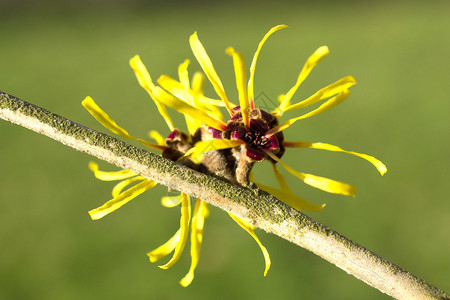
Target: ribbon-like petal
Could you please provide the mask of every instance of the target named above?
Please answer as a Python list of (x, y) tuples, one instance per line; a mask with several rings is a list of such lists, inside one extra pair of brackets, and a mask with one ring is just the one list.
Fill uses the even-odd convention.
[(266, 133), (266, 136), (271, 136), (278, 132), (282, 131), (290, 126), (294, 123), (299, 120), (308, 118), (319, 114), (329, 110), (329, 109), (333, 108), (345, 100), (350, 96), (350, 91), (346, 89), (334, 97), (329, 99), (321, 105), (316, 109), (310, 112), (295, 118), (290, 119), (284, 123), (273, 128)]
[(134, 177), (120, 181), (119, 183), (115, 185), (112, 191), (112, 197), (115, 198), (120, 195), (125, 188), (132, 183), (138, 181), (142, 181), (146, 180), (146, 178), (142, 176), (136, 176)]
[(275, 155), (269, 151), (265, 150), (266, 154), (267, 154), (274, 160), (281, 163), (286, 170), (301, 180), (305, 183), (311, 186), (327, 192), (332, 193), (351, 196), (355, 196), (356, 188), (353, 186), (345, 183), (322, 177), (297, 171), (290, 167), (282, 161)]
[(238, 92), (239, 98), (240, 107), (245, 127), (248, 128), (250, 123), (249, 118), (249, 104), (248, 97), (246, 89), (246, 76), (245, 65), (243, 57), (241, 53), (235, 51), (231, 46), (226, 49), (226, 53), (232, 56), (233, 60), (236, 80), (236, 84)]
[(180, 240), (181, 233), (181, 229), (178, 229), (176, 233), (165, 243), (154, 250), (151, 251), (147, 253), (147, 255), (152, 263), (155, 262), (171, 253), (175, 248), (179, 242)]
[(254, 228), (252, 225), (243, 219), (231, 213), (228, 213), (234, 221), (251, 235), (257, 243), (261, 250), (263, 254), (265, 261), (265, 265), (264, 276), (266, 276), (269, 269), (270, 269), (271, 263), (270, 256), (266, 248), (261, 243), (256, 235), (253, 230)]
[(93, 220), (97, 220), (112, 212), (116, 210), (136, 197), (147, 190), (153, 188), (157, 183), (150, 180), (144, 180), (144, 181), (128, 189), (117, 196), (100, 207), (89, 211), (90, 216)]
[(290, 187), (288, 185), (284, 177), (279, 170), (275, 163), (271, 163), (273, 170), (274, 173), (276, 178), (280, 185), (281, 189), (292, 193), (292, 191)]
[(283, 142), (284, 147), (306, 148), (315, 149), (319, 149), (337, 152), (341, 152), (349, 154), (360, 157), (368, 161), (375, 166), (381, 175), (384, 175), (387, 171), (386, 166), (379, 160), (372, 156), (360, 153), (345, 150), (337, 146), (325, 143), (315, 142), (317, 143), (306, 142), (303, 141), (299, 142)]
[(275, 32), (281, 29), (289, 27), (285, 25), (277, 25), (269, 30), (265, 35), (258, 45), (257, 49), (252, 60), (252, 62), (250, 68), (250, 74), (248, 84), (248, 96), (250, 103), (251, 108), (255, 108), (254, 101), (254, 80), (256, 64), (258, 57), (262, 47), (267, 39)]
[(285, 110), (283, 109), (288, 106), (292, 97), (295, 93), (301, 84), (306, 78), (312, 70), (325, 56), (329, 54), (329, 50), (327, 46), (322, 46), (317, 49), (308, 59), (302, 69), (300, 73), (296, 83), (288, 92), (285, 96), (282, 103), (280, 105), (280, 112)]
[(130, 135), (126, 130), (119, 126), (96, 104), (92, 98), (88, 96), (82, 102), (82, 104), (91, 115), (106, 128), (112, 132), (121, 136), (125, 138), (135, 140), (148, 147), (154, 149), (163, 150), (167, 148), (164, 146), (157, 145)]
[(327, 86), (321, 89), (308, 98), (298, 103), (288, 106), (285, 111), (293, 110), (303, 108), (318, 102), (325, 99), (329, 98), (343, 91), (356, 84), (356, 81), (353, 76), (348, 76), (339, 80), (334, 83)]
[(166, 196), (161, 198), (161, 204), (165, 207), (171, 208), (176, 206), (180, 204), (182, 202), (183, 196), (181, 193), (180, 195), (174, 196)]
[(197, 164), (201, 163), (203, 157), (203, 153), (208, 151), (232, 148), (246, 143), (240, 140), (217, 139), (211, 139), (213, 140), (203, 141), (197, 142), (194, 147), (190, 149), (186, 152), (185, 157), (190, 156), (192, 161)]
[(322, 210), (325, 206), (325, 204), (320, 205), (316, 205), (311, 203), (304, 199), (290, 192), (283, 189), (278, 189), (258, 183), (255, 183), (259, 188), (271, 194), (275, 197), (288, 205), (293, 208), (297, 210), (305, 210), (313, 212), (317, 212)]
[(149, 137), (153, 139), (157, 142), (158, 145), (165, 146), (165, 144), (164, 139), (160, 133), (155, 130), (151, 130), (149, 133)]
[[(194, 94), (189, 88), (189, 86), (186, 87), (185, 85), (166, 75), (162, 75), (158, 80), (158, 82), (161, 86), (163, 88), (169, 92), (178, 99), (179, 99), (194, 107), (199, 111), (208, 112), (202, 107), (197, 106), (198, 101), (194, 101)], [(200, 120), (191, 116), (188, 114), (184, 114), (189, 133), (194, 133), (196, 129), (197, 129), (203, 125)]]
[(208, 78), (213, 86), (216, 92), (222, 100), (231, 116), (232, 114), (232, 109), (227, 97), (221, 81), (215, 70), (211, 61), (203, 46), (200, 41), (196, 32), (190, 36), (190, 45), (194, 55)]
[(171, 119), (166, 109), (156, 98), (153, 93), (153, 90), (155, 87), (149, 74), (145, 66), (138, 55), (136, 55), (129, 61), (130, 65), (134, 71), (140, 85), (147, 91), (151, 98), (154, 102), (160, 114), (163, 118), (171, 131), (173, 131), (175, 128)]
[(194, 210), (192, 222), (191, 227), (191, 265), (189, 270), (187, 274), (180, 280), (180, 284), (184, 287), (188, 287), (194, 278), (194, 271), (198, 264), (203, 237), (203, 231), (205, 220), (209, 214), (209, 210), (208, 205), (205, 201), (198, 199)]
[(191, 207), (190, 200), (189, 196), (183, 193), (181, 210), (180, 227), (181, 232), (180, 233), (180, 238), (175, 248), (174, 253), (172, 257), (169, 262), (164, 265), (158, 266), (162, 269), (168, 269), (176, 263), (180, 257), (184, 249), (187, 239), (189, 231), (189, 226), (191, 214)]
[[(226, 124), (222, 121), (215, 118), (209, 115), (205, 112), (177, 98), (160, 88), (156, 87), (154, 93), (157, 99), (162, 103), (184, 114), (186, 114), (194, 118), (200, 120), (204, 124), (217, 129), (222, 130), (226, 130)], [(166, 77), (162, 76), (158, 82), (163, 82)]]
[(95, 177), (100, 180), (105, 181), (110, 181), (121, 180), (129, 178), (137, 175), (137, 174), (131, 171), (127, 170), (113, 171), (115, 172), (100, 171), (99, 168), (98, 164), (92, 161), (90, 161), (88, 166), (91, 171), (93, 172)]
[(190, 85), (188, 73), (187, 69), (190, 62), (189, 58), (188, 60), (187, 58), (183, 63), (179, 65), (178, 71), (180, 83), (183, 85), (186, 90), (190, 89)]

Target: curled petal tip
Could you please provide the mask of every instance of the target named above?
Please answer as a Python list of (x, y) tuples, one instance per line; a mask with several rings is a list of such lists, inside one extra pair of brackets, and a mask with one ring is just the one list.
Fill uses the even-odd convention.
[(235, 54), (235, 51), (233, 47), (227, 47), (225, 51), (225, 53), (231, 56), (233, 55), (234, 52)]
[(192, 33), (190, 37), (192, 39), (193, 38), (197, 38), (198, 34), (197, 36), (197, 31), (194, 31), (193, 35)]
[(317, 49), (317, 54), (324, 55), (330, 54), (328, 53), (330, 52), (328, 46), (322, 46)]
[(276, 26), (274, 27), (278, 29), (289, 28), (289, 26), (284, 24), (281, 24)]
[(93, 211), (90, 211), (88, 212), (92, 220), (95, 220), (93, 221), (101, 219), (104, 216), (101, 216), (97, 213)]

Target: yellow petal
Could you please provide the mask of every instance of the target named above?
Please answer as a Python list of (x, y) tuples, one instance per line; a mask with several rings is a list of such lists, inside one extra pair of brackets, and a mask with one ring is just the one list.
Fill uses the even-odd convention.
[[(214, 118), (223, 122), (223, 118), (222, 113), (219, 107), (224, 107), (223, 101), (209, 98), (204, 96), (205, 95), (200, 94), (197, 100), (199, 106), (205, 107), (209, 110), (208, 114), (212, 116)], [(231, 103), (230, 103), (233, 109), (236, 105), (232, 103)]]
[(249, 104), (248, 97), (246, 89), (246, 76), (245, 65), (243, 57), (241, 53), (235, 51), (231, 46), (226, 49), (226, 53), (232, 56), (234, 65), (235, 74), (240, 106), (243, 120), (246, 127), (249, 128)]
[(297, 196), (290, 191), (287, 191), (283, 189), (278, 189), (258, 183), (255, 183), (259, 188), (271, 194), (276, 198), (280, 200), (293, 208), (297, 210), (305, 210), (315, 212), (322, 210), (325, 206), (325, 204), (320, 205), (316, 205), (309, 202), (302, 198)]
[(302, 69), (300, 73), (296, 83), (288, 92), (285, 96), (282, 103), (280, 105), (281, 109), (288, 106), (292, 97), (297, 90), (301, 84), (306, 78), (312, 70), (325, 56), (329, 54), (329, 50), (327, 46), (322, 46), (317, 49), (308, 59)]
[(297, 171), (290, 167), (282, 161), (275, 155), (269, 151), (265, 151), (270, 157), (276, 161), (281, 163), (286, 170), (307, 184), (314, 187), (330, 193), (342, 194), (343, 195), (355, 196), (356, 189), (354, 186), (344, 183), (330, 179), (310, 174), (304, 173)]
[(348, 98), (350, 94), (350, 90), (344, 90), (334, 97), (329, 99), (316, 109), (310, 112), (295, 118), (290, 119), (284, 123), (280, 125), (273, 128), (266, 133), (266, 136), (271, 136), (280, 131), (284, 130), (290, 126), (298, 120), (305, 119), (317, 115), (326, 111), (336, 106)]
[(186, 89), (183, 85), (183, 84), (177, 81), (169, 76), (165, 75), (161, 75), (158, 80), (158, 84), (164, 89), (168, 91), (169, 93), (185, 102), (189, 103), (189, 104), (193, 105), (192, 101), (191, 96), (189, 93), (189, 89)]
[(285, 28), (289, 27), (285, 25), (279, 25), (270, 29), (265, 35), (259, 44), (253, 58), (250, 69), (250, 73), (248, 85), (248, 97), (250, 102), (250, 106), (254, 109), (254, 80), (256, 64), (259, 54), (263, 45), (270, 35), (279, 30)]
[(119, 183), (115, 185), (112, 191), (112, 195), (114, 199), (115, 198), (122, 192), (124, 188), (132, 183), (137, 181), (141, 181), (146, 180), (146, 178), (142, 176), (135, 176), (135, 177), (120, 181)]
[[(165, 90), (169, 91), (172, 95), (181, 100), (193, 106), (200, 112), (201, 108), (195, 105), (194, 101), (193, 96), (188, 87), (187, 88), (182, 84), (166, 75), (162, 75), (158, 80), (158, 82)], [(192, 117), (189, 115), (185, 114), (185, 118), (189, 133), (194, 133), (198, 128), (202, 126), (201, 122), (197, 119)]]
[(368, 155), (346, 150), (334, 145), (323, 143), (300, 142), (285, 142), (282, 144), (286, 147), (304, 148), (319, 149), (338, 152), (342, 152), (360, 157), (368, 161), (375, 166), (382, 176), (387, 172), (387, 168), (382, 162), (377, 159), (373, 157)]
[(269, 254), (266, 248), (261, 243), (256, 235), (253, 230), (253, 226), (251, 224), (235, 215), (231, 213), (229, 213), (229, 214), (233, 220), (251, 235), (255, 240), (258, 244), (263, 254), (265, 261), (265, 267), (264, 276), (266, 276), (268, 271), (270, 268), (271, 262)]
[(347, 76), (326, 87), (321, 89), (314, 94), (308, 98), (296, 104), (288, 106), (285, 110), (286, 111), (303, 108), (333, 96), (343, 91), (356, 84), (356, 80), (351, 76)]
[(272, 165), (275, 176), (280, 185), (281, 189), (292, 193), (292, 191), (288, 185), (284, 177), (279, 170), (275, 163), (270, 164)]
[(209, 115), (205, 112), (177, 98), (161, 89), (157, 87), (154, 91), (157, 98), (164, 104), (184, 114), (186, 114), (201, 121), (202, 123), (214, 128), (221, 130), (226, 130), (226, 124), (222, 121), (214, 118)]
[(161, 204), (165, 207), (171, 208), (177, 206), (181, 203), (183, 198), (182, 194), (175, 196), (166, 196), (161, 198)]
[(273, 170), (277, 180), (279, 182), (281, 189), (277, 189), (257, 183), (256, 183), (259, 188), (271, 194), (283, 202), (287, 204), (297, 210), (320, 211), (325, 207), (325, 204), (321, 205), (321, 206), (309, 203), (309, 202), (302, 198), (297, 196), (293, 193), (291, 189), (288, 185), (284, 177), (279, 170), (275, 163), (272, 163)]
[[(200, 95), (199, 100), (200, 103), (204, 105), (211, 105), (217, 107), (225, 107), (223, 101), (206, 97), (204, 95)], [(233, 108), (237, 105), (233, 104), (232, 105)]]
[(131, 171), (126, 170), (122, 170), (114, 172), (110, 172), (100, 171), (98, 166), (95, 162), (91, 161), (88, 166), (91, 171), (93, 172), (95, 177), (100, 180), (105, 181), (110, 181), (121, 180), (129, 178), (137, 175), (137, 174)]
[[(221, 111), (218, 107), (225, 107), (225, 103), (221, 100), (213, 99), (203, 96), (204, 77), (203, 73), (199, 72), (195, 72), (192, 81), (192, 88), (191, 92), (193, 95), (193, 100), (194, 106), (198, 107), (205, 110), (209, 115), (218, 120), (223, 121), (223, 117)], [(230, 104), (233, 109), (236, 105), (230, 102)]]
[[(200, 95), (198, 99), (198, 101), (199, 105), (208, 109), (208, 114), (215, 119), (224, 122), (223, 120), (223, 116), (221, 110), (217, 107), (221, 107), (221, 105), (215, 105), (218, 103), (215, 101), (220, 101), (223, 105), (223, 101), (207, 98), (201, 95)], [(233, 105), (233, 109), (235, 107), (234, 103)]]
[[(166, 75), (162, 75), (158, 80), (158, 82), (163, 88), (169, 92), (174, 96), (195, 107), (200, 110), (202, 110), (211, 115), (215, 115), (217, 113), (208, 110), (213, 108), (209, 106), (214, 106), (224, 107), (223, 101), (209, 98), (205, 97), (202, 93), (203, 80), (203, 76), (200, 72), (195, 74), (199, 76), (194, 77), (192, 89), (186, 89), (181, 83), (170, 77)], [(221, 113), (218, 119), (222, 120)], [(233, 103), (233, 107), (235, 106)]]
[(130, 61), (130, 65), (134, 71), (139, 83), (148, 93), (156, 105), (158, 110), (160, 114), (164, 119), (171, 132), (175, 128), (171, 119), (166, 109), (156, 98), (153, 93), (153, 90), (155, 87), (149, 74), (145, 66), (138, 55), (135, 55)]
[(179, 65), (178, 71), (180, 82), (184, 87), (186, 90), (190, 88), (189, 78), (187, 69), (190, 62), (189, 58), (188, 60), (187, 58), (183, 63)]
[[(192, 81), (192, 89), (195, 93), (199, 93), (199, 94), (203, 93), (204, 81), (205, 81), (204, 76), (201, 72), (195, 72)], [(223, 106), (225, 105), (222, 101), (218, 100)]]
[(189, 231), (189, 225), (191, 214), (191, 206), (189, 196), (185, 194), (183, 194), (181, 211), (180, 226), (180, 238), (175, 248), (175, 250), (171, 260), (164, 265), (158, 266), (162, 269), (168, 269), (176, 263), (180, 257), (182, 253), (186, 243)]
[(125, 138), (135, 140), (148, 147), (154, 149), (163, 150), (167, 147), (150, 143), (150, 142), (134, 137), (128, 134), (126, 130), (116, 124), (100, 107), (96, 104), (92, 98), (88, 96), (82, 102), (82, 104), (91, 115), (106, 128), (112, 132), (121, 136)]
[(165, 146), (165, 141), (164, 141), (165, 139), (160, 135), (162, 134), (158, 134), (160, 133), (154, 130), (153, 130), (149, 132), (149, 136), (156, 141), (158, 145)]
[(193, 162), (197, 164), (201, 163), (203, 157), (203, 153), (208, 151), (217, 150), (235, 147), (244, 144), (245, 142), (238, 140), (216, 139), (205, 141), (196, 142), (195, 147), (188, 150), (184, 156), (185, 157), (190, 155)]
[(185, 277), (180, 280), (180, 284), (184, 287), (188, 287), (194, 278), (194, 272), (199, 260), (201, 247), (203, 238), (203, 234), (204, 222), (206, 218), (209, 214), (208, 204), (202, 200), (198, 199), (194, 210), (191, 231), (191, 265), (189, 270)]
[(100, 207), (89, 211), (89, 213), (92, 219), (95, 220), (99, 219), (112, 212), (116, 210), (142, 193), (156, 185), (156, 182), (148, 180), (146, 180), (128, 189), (117, 196)]
[(147, 69), (143, 63), (142, 62), (139, 55), (136, 55), (130, 59), (129, 63), (131, 67), (134, 71), (140, 85), (150, 92), (151, 94), (151, 91), (155, 86)]
[(222, 100), (231, 116), (232, 113), (232, 109), (229, 102), (225, 92), (221, 81), (215, 70), (211, 61), (206, 51), (201, 43), (198, 38), (197, 32), (196, 32), (190, 36), (190, 45), (194, 55), (208, 78), (213, 86), (216, 92)]
[[(204, 78), (203, 74), (199, 72), (195, 72), (192, 81), (192, 86), (191, 91), (193, 103), (195, 107), (200, 107), (204, 106), (200, 101), (200, 99), (203, 95)], [(222, 104), (223, 104), (223, 101), (218, 101)], [(222, 120), (222, 116), (218, 119)]]
[(148, 255), (151, 263), (155, 262), (171, 253), (179, 242), (181, 234), (181, 229), (177, 229), (179, 230), (165, 243), (156, 249), (147, 253), (147, 257)]

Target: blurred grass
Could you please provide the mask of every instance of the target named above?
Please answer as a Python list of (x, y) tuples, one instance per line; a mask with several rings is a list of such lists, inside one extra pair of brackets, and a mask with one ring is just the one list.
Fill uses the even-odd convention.
[[(325, 194), (306, 186), (287, 176), (296, 193), (316, 203), (327, 202), (325, 211), (309, 215), (440, 288), (449, 291), (450, 208), (447, 184), (450, 180), (449, 101), (448, 75), (450, 46), (450, 3), (446, 1), (410, 1), (363, 3), (347, 1), (338, 3), (328, 2), (230, 2), (226, 4), (132, 2), (130, 6), (116, 0), (114, 5), (96, 6), (89, 2), (48, 3), (24, 8), (14, 5), (2, 13), (0, 59), (0, 89), (90, 127), (105, 131), (81, 108), (80, 101), (88, 94), (120, 124), (136, 136), (145, 136), (151, 128), (168, 135), (168, 130), (145, 93), (138, 85), (128, 65), (128, 58), (139, 53), (155, 79), (161, 74), (176, 75), (177, 66), (186, 58), (192, 59), (191, 71), (199, 69), (188, 46), (188, 35), (197, 30), (229, 94), (236, 97), (231, 59), (223, 53), (230, 44), (243, 53), (249, 63), (260, 39), (271, 26), (284, 23), (292, 27), (279, 32), (267, 42), (258, 61), (255, 89), (273, 99), (290, 88), (306, 58), (319, 46), (327, 44), (332, 52), (311, 74), (295, 98), (299, 99), (346, 75), (354, 75), (358, 81), (349, 100), (326, 114), (297, 123), (285, 133), (289, 140), (323, 141), (378, 157), (388, 165), (388, 174), (383, 179), (367, 162), (340, 154), (305, 150), (290, 150), (284, 161), (300, 170), (352, 183), (358, 187), (357, 199)], [(1, 121), (0, 167), (3, 173), (0, 188), (0, 299), (97, 299), (101, 298), (168, 299), (248, 299), (296, 298), (313, 299), (384, 299), (388, 298), (314, 255), (274, 236), (259, 232), (259, 236), (269, 250), (273, 263), (267, 278), (263, 278), (263, 259), (254, 241), (221, 211), (213, 208), (206, 225), (201, 259), (193, 285), (185, 290), (176, 283), (187, 271), (190, 263), (188, 251), (170, 271), (163, 271), (148, 262), (145, 253), (163, 243), (177, 228), (179, 211), (162, 208), (158, 199), (168, 192), (161, 186), (136, 199), (116, 213), (96, 223), (90, 220), (86, 211), (108, 201), (112, 185), (95, 180), (87, 169), (88, 157), (20, 127)], [(257, 179), (275, 185), (267, 167), (260, 167)], [(103, 169), (115, 169), (101, 162)], [(207, 87), (208, 95), (214, 95), (212, 88)]]

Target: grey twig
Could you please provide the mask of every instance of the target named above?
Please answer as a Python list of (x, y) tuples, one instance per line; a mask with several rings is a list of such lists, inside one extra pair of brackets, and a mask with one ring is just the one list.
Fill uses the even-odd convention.
[(286, 205), (272, 196), (257, 189), (254, 190), (231, 184), (182, 166), (149, 152), (123, 142), (117, 139), (83, 126), (60, 116), (4, 93), (0, 92), (0, 117), (6, 120), (47, 136), (75, 149), (89, 154), (124, 169), (130, 170), (166, 186), (204, 200), (213, 205), (244, 218), (256, 226), (309, 250), (370, 285), (391, 296), (400, 299), (450, 299), (449, 294), (440, 290), (334, 231)]

